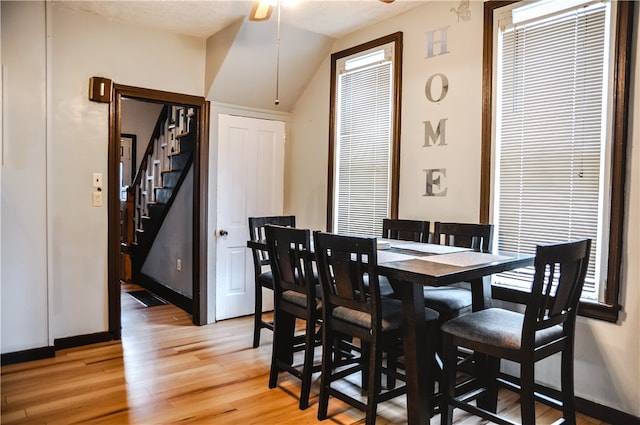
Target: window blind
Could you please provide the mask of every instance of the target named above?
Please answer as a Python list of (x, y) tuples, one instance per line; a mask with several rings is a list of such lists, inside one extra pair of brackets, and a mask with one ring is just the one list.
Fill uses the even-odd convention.
[[(598, 5), (503, 31), (500, 52), (499, 74), (500, 89), (498, 110), (496, 183), (498, 188), (496, 220), (498, 231), (498, 250), (534, 253), (536, 245), (585, 238), (592, 238), (592, 249), (582, 298), (597, 299), (599, 275), (597, 260), (599, 247), (598, 230), (602, 214), (603, 169), (604, 141), (603, 131), (604, 121), (603, 95), (605, 80), (606, 9), (604, 5)], [(495, 283), (530, 287), (533, 269), (501, 274)]]
[(392, 103), (392, 61), (385, 61), (376, 65), (341, 73), (338, 79), (338, 112), (336, 180), (335, 200), (336, 212), (334, 229), (339, 233), (362, 235), (380, 235), (382, 231), (382, 221), (389, 213)]

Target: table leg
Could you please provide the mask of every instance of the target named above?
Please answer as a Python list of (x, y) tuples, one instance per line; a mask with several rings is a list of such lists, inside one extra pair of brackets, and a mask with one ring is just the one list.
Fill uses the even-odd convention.
[(432, 381), (429, 377), (427, 351), (427, 328), (425, 320), (423, 286), (405, 281), (401, 286), (402, 290), (404, 338), (404, 353), (406, 373), (408, 425), (422, 425), (430, 423), (430, 405), (432, 401), (429, 397), (430, 392), (427, 384)]
[[(472, 293), (472, 307), (473, 311), (477, 311), (491, 307), (491, 276), (485, 276), (471, 281)], [(496, 379), (488, 374), (490, 358), (486, 355), (478, 353), (474, 353), (474, 361), (478, 372), (483, 383), (489, 382), (490, 379)], [(490, 411), (495, 412), (497, 407), (496, 402), (497, 398), (495, 397), (497, 388), (492, 386), (493, 391), (488, 392), (478, 398), (477, 405), (482, 408)]]
[(471, 285), (472, 295), (472, 307), (473, 311), (478, 311), (487, 308), (491, 307), (491, 276), (485, 276), (481, 278), (470, 280)]

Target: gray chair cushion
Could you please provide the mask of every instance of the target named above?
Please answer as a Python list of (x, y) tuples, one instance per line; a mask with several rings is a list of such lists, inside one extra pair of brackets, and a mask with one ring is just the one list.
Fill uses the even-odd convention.
[[(381, 326), (384, 331), (396, 329), (400, 328), (402, 321), (402, 304), (400, 300), (388, 298), (381, 299), (382, 321)], [(336, 307), (333, 312), (333, 317), (367, 329), (371, 329), (371, 315), (364, 312), (343, 307)]]
[[(282, 297), (283, 301), (289, 302), (289, 303), (297, 305), (301, 307), (306, 308), (307, 304), (307, 298), (304, 294), (291, 290), (287, 290), (282, 293)], [(316, 309), (321, 310), (321, 301), (316, 297)]]
[(424, 288), (424, 294), (425, 306), (437, 311), (440, 313), (442, 322), (472, 311), (472, 293), (470, 289), (451, 286), (444, 286), (436, 287), (428, 286)]
[[(402, 301), (388, 298), (381, 299), (382, 319), (382, 330), (398, 329), (401, 325), (402, 321)], [(371, 328), (371, 316), (367, 313), (342, 307), (336, 307), (333, 313), (334, 317), (367, 329)], [(425, 320), (428, 321), (438, 320), (439, 316), (439, 312), (425, 307)]]
[[(519, 350), (521, 345), (521, 337), (524, 314), (497, 308), (491, 308), (476, 312), (470, 313), (448, 321), (441, 326), (443, 332), (473, 341), (513, 350)], [(537, 332), (535, 341), (537, 347), (562, 335), (562, 327), (558, 325)]]

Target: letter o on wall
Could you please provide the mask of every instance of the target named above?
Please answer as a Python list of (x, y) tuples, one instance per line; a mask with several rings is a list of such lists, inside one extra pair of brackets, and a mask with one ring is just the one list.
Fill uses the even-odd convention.
[[(433, 75), (427, 80), (425, 88), (425, 94), (427, 98), (430, 102), (438, 102), (444, 99), (448, 92), (448, 79), (443, 73), (438, 73)], [(439, 77), (441, 84), (441, 88), (440, 95), (435, 99), (432, 92), (432, 84), (435, 77)]]

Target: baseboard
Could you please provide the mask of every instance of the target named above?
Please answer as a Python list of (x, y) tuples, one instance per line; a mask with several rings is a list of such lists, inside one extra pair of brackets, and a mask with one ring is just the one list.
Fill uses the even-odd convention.
[(55, 348), (50, 346), (45, 346), (47, 347), (35, 348), (17, 352), (5, 353), (1, 355), (1, 366), (26, 362), (36, 360), (55, 357)]
[[(576, 411), (580, 413), (601, 421), (612, 424), (640, 425), (640, 418), (632, 415), (592, 401), (579, 397), (575, 397)], [(552, 398), (561, 399), (561, 395), (560, 391), (542, 385), (536, 384), (535, 391)], [(509, 375), (500, 373), (500, 377), (508, 381), (519, 385), (519, 378)]]
[(135, 280), (136, 283), (157, 295), (188, 313), (193, 315), (193, 300), (173, 290), (151, 277), (142, 273), (139, 273)]
[(97, 332), (99, 333), (88, 334), (56, 339), (54, 341), (54, 346), (56, 350), (71, 348), (87, 345), (103, 342), (105, 342), (113, 340), (113, 335), (108, 332)]

